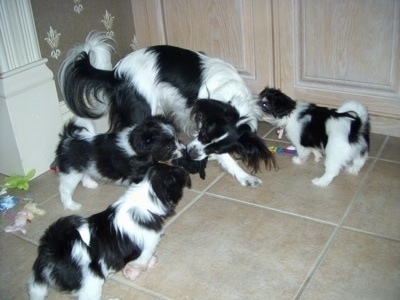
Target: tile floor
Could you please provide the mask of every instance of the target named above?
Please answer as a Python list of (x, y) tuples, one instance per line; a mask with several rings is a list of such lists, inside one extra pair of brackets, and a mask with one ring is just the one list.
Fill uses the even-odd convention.
[[(370, 158), (357, 177), (342, 172), (327, 189), (314, 187), (309, 180), (323, 173), (323, 164), (310, 160), (302, 166), (292, 165), (290, 154), (277, 154), (280, 171), (264, 171), (258, 175), (263, 179), (263, 185), (255, 188), (241, 186), (231, 177), (221, 171), (215, 162), (210, 162), (207, 169), (207, 176), (204, 181), (193, 175), (193, 189), (187, 189), (174, 217), (168, 220), (166, 231), (157, 250), (159, 262), (156, 268), (146, 271), (135, 281), (128, 281), (119, 272), (108, 279), (103, 289), (103, 299), (357, 299), (400, 299), (400, 138), (372, 134)], [(36, 255), (38, 240), (50, 223), (62, 216), (71, 214), (62, 208), (57, 190), (58, 180), (54, 172), (50, 171), (33, 180), (27, 192), (8, 190), (19, 198), (32, 197), (46, 212), (45, 216), (36, 216), (27, 227), (27, 233), (5, 233), (3, 229), (10, 224), (10, 219), (24, 204), (22, 200), (1, 219), (0, 248), (0, 299), (27, 299), (26, 282)], [(104, 209), (125, 192), (123, 187), (101, 184), (97, 190), (89, 190), (79, 187), (74, 196), (84, 205), (79, 214), (86, 216)], [(277, 141), (275, 131), (263, 123), (259, 132), (270, 146), (288, 146), (287, 141)], [(69, 299), (69, 297), (52, 292), (48, 299)]]

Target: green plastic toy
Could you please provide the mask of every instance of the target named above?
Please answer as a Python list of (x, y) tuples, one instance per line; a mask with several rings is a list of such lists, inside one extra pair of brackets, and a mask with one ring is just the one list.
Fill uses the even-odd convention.
[(31, 169), (26, 176), (18, 175), (13, 175), (5, 178), (4, 181), (5, 184), (0, 187), (4, 188), (9, 189), (14, 188), (22, 190), (28, 190), (29, 188), (29, 181), (34, 177), (35, 173), (35, 169)]

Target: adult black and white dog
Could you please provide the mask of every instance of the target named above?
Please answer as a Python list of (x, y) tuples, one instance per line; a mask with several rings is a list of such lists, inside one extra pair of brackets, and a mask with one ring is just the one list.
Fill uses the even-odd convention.
[(263, 162), (267, 166), (276, 165), (273, 156), (256, 132), (262, 112), (248, 87), (233, 66), (219, 59), (189, 50), (167, 45), (154, 46), (134, 51), (125, 57), (111, 70), (112, 39), (104, 33), (93, 32), (87, 38), (85, 43), (73, 48), (63, 63), (59, 73), (59, 81), (66, 103), (75, 114), (82, 117), (96, 118), (108, 113), (112, 131), (120, 127), (125, 127), (140, 120), (143, 116), (161, 114), (171, 116), (178, 127), (193, 139), (186, 148), (192, 159), (201, 160), (206, 157), (215, 158), (226, 171), (232, 175), (243, 185), (256, 186), (262, 183), (260, 179), (244, 171), (229, 153), (235, 153), (236, 157), (241, 159), (252, 172), (258, 172)]
[(318, 186), (327, 186), (339, 173), (343, 167), (351, 174), (357, 174), (368, 158), (369, 144), (369, 133), (370, 129), (369, 116), (366, 107), (355, 101), (344, 102), (338, 109), (331, 109), (299, 101), (295, 101), (277, 89), (271, 88), (265, 88), (260, 94), (260, 105), (264, 112), (264, 120), (277, 128), (282, 132), (285, 131), (288, 138), (297, 149), (297, 156), (293, 157), (293, 163), (302, 164), (312, 152), (317, 162), (325, 154), (325, 172), (321, 177), (313, 179), (312, 183)]
[(181, 157), (186, 146), (179, 141), (177, 132), (172, 122), (163, 116), (150, 116), (139, 124), (127, 127), (116, 133), (97, 134), (93, 124), (91, 120), (77, 117), (73, 117), (65, 126), (60, 136), (60, 141), (56, 150), (56, 160), (59, 177), (59, 191), (63, 205), (66, 209), (77, 210), (81, 205), (72, 199), (73, 193), (80, 181), (86, 188), (96, 188), (98, 184), (94, 179), (100, 179), (124, 185), (141, 181), (150, 166), (159, 161), (167, 161)]
[(116, 202), (104, 211), (85, 218), (75, 215), (61, 218), (50, 226), (40, 240), (38, 251), (38, 256), (33, 266), (33, 273), (29, 281), (29, 294), (31, 300), (45, 299), (49, 288), (54, 288), (63, 292), (73, 293), (80, 299), (101, 299), (102, 287), (107, 277), (112, 273), (123, 270), (125, 276), (133, 280), (145, 269), (153, 267), (156, 263), (155, 251), (163, 230), (164, 219), (170, 215), (182, 197), (184, 187), (190, 187), (191, 182), (188, 174), (182, 167), (157, 164), (149, 168), (143, 181), (137, 184), (131, 185), (123, 196)]

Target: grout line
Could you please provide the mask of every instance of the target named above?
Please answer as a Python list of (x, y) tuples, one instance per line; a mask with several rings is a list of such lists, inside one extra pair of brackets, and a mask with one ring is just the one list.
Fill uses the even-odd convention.
[(349, 226), (342, 226), (342, 229), (347, 229), (345, 230), (353, 231), (359, 233), (361, 233), (370, 236), (379, 238), (390, 241), (396, 242), (400, 242), (400, 239), (396, 238), (394, 238), (387, 236), (381, 234), (375, 233), (368, 231), (363, 230)]
[(289, 216), (295, 217), (306, 220), (315, 222), (321, 224), (329, 225), (333, 226), (337, 226), (339, 224), (332, 222), (327, 221), (320, 219), (311, 217), (304, 215), (298, 214), (291, 212), (271, 207), (253, 203), (233, 198), (220, 195), (207, 192), (204, 193), (208, 195), (224, 200), (236, 202), (244, 205), (251, 206), (256, 208), (260, 208), (265, 210), (274, 212)]
[(172, 218), (169, 219), (167, 225), (166, 223), (164, 229), (166, 229), (177, 219), (191, 207), (192, 207), (194, 203), (198, 201), (206, 192), (209, 189), (218, 181), (225, 175), (225, 172), (221, 172), (208, 186), (201, 191), (195, 190), (192, 192), (197, 193), (198, 193), (198, 196), (193, 199), (188, 205), (179, 212), (175, 214)]
[(273, 127), (268, 131), (267, 132), (264, 136), (261, 137), (264, 139), (266, 139), (269, 134), (271, 133), (275, 130), (277, 130)]
[(137, 290), (150, 296), (156, 297), (157, 299), (164, 300), (168, 300), (171, 298), (166, 297), (151, 290), (145, 288), (139, 285), (134, 283), (130, 283), (120, 279), (119, 278), (115, 276), (112, 276), (108, 278), (108, 280), (112, 280), (116, 282), (125, 286), (131, 287)]
[(305, 280), (296, 294), (295, 299), (297, 300), (299, 299), (317, 270), (333, 245), (339, 233), (339, 231), (343, 228), (343, 224), (347, 219), (352, 209), (357, 202), (362, 189), (363, 189), (366, 184), (367, 179), (372, 171), (387, 142), (389, 138), (387, 135), (386, 138), (382, 144), (377, 154), (375, 159), (374, 159), (360, 183), (357, 190), (356, 190), (355, 194), (349, 204), (341, 220), (331, 235), (312, 268), (311, 269)]

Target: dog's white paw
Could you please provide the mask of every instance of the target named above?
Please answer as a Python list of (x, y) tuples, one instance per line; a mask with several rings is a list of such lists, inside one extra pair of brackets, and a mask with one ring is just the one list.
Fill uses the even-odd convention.
[(87, 188), (92, 189), (94, 189), (98, 187), (98, 183), (95, 180), (88, 176), (84, 176), (82, 179), (82, 185)]
[(143, 270), (142, 268), (135, 266), (133, 266), (129, 264), (127, 264), (123, 269), (122, 271), (124, 276), (129, 279), (133, 281), (134, 280), (138, 277)]
[(300, 157), (296, 156), (295, 156), (293, 157), (292, 158), (292, 162), (295, 164), (299, 165), (303, 163), (303, 161)]
[(262, 184), (262, 180), (257, 177), (250, 175), (248, 175), (248, 176), (240, 178), (237, 178), (241, 185), (246, 186), (251, 186), (256, 187)]
[(320, 178), (314, 178), (312, 181), (313, 184), (317, 186), (324, 187), (328, 186), (332, 180), (328, 180), (322, 177), (318, 177)]
[(79, 210), (81, 208), (81, 204), (78, 203), (74, 201), (70, 201), (67, 203), (63, 203), (64, 208), (70, 210)]
[(314, 156), (314, 160), (315, 162), (319, 162), (320, 161), (322, 157), (322, 153), (320, 151), (316, 150), (313, 151)]
[(357, 167), (350, 167), (345, 170), (350, 174), (354, 175), (358, 175), (359, 171), (359, 168)]
[(148, 263), (148, 266), (146, 266), (150, 269), (155, 268), (158, 262), (158, 260), (156, 256), (152, 256)]

